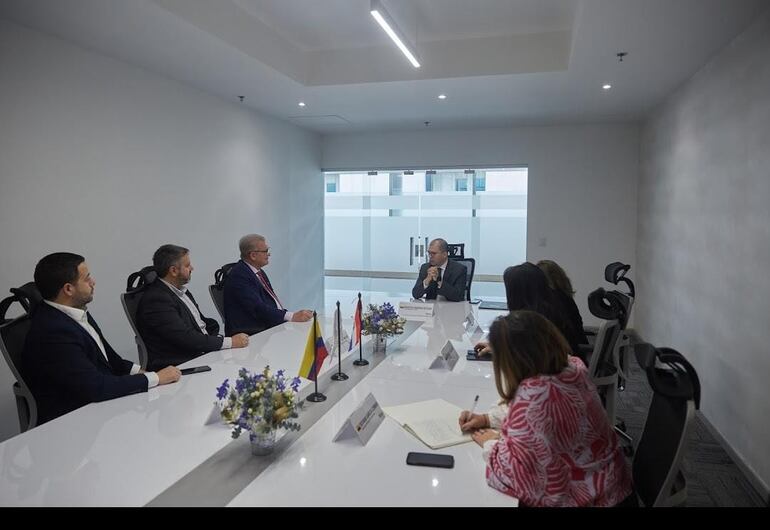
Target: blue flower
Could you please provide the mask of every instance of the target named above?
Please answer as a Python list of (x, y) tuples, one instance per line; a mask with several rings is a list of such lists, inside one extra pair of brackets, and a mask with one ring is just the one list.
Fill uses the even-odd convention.
[(227, 394), (229, 387), (228, 383), (230, 379), (225, 379), (222, 385), (221, 386), (217, 388), (217, 398), (221, 400), (225, 398)]

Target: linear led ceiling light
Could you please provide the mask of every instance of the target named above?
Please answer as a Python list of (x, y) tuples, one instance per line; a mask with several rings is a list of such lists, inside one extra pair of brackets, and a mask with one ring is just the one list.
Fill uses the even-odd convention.
[(420, 68), (420, 64), (415, 55), (407, 44), (407, 40), (403, 36), (391, 17), (384, 8), (380, 0), (371, 0), (370, 8), (370, 12), (373, 17), (408, 59), (415, 68)]

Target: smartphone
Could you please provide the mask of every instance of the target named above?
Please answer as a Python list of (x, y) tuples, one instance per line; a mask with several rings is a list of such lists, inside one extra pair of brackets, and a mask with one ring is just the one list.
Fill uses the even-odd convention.
[(181, 374), (183, 375), (187, 375), (191, 374), (204, 372), (208, 371), (212, 371), (211, 370), (210, 366), (204, 365), (202, 366), (193, 367), (182, 369), (181, 370)]
[(469, 349), (471, 350), (467, 350), (466, 360), (473, 361), (492, 361), (492, 355), (480, 355), (473, 349)]
[(409, 452), (407, 458), (406, 463), (409, 465), (434, 467), (445, 468), (454, 468), (454, 457), (451, 455), (437, 454), (427, 453)]

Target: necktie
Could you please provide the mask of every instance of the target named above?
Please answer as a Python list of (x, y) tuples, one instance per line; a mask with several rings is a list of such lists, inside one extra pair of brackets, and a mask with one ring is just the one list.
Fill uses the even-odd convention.
[(269, 283), (264, 272), (260, 269), (257, 274), (257, 276), (265, 289), (268, 293), (273, 298), (277, 305), (279, 309), (284, 309), (282, 305), (276, 295), (271, 288)]
[(442, 270), (440, 267), (438, 270), (437, 278), (437, 282), (439, 282), (439, 284), (442, 280)]

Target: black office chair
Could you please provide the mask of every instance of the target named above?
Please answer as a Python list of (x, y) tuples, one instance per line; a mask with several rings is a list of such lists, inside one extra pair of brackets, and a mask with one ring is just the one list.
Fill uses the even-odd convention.
[(605, 268), (605, 280), (616, 285), (625, 284), (629, 290), (626, 293), (618, 290), (612, 292), (620, 294), (619, 299), (624, 304), (624, 317), (620, 320), (621, 334), (616, 347), (620, 351), (622, 349), (624, 353), (618, 353), (620, 375), (618, 383), (620, 391), (623, 391), (628, 377), (628, 372), (630, 349), (625, 347), (631, 345), (631, 339), (626, 330), (628, 321), (630, 317), (635, 297), (635, 287), (633, 283), (626, 275), (630, 269), (630, 265), (619, 262), (615, 262), (608, 264)]
[(237, 263), (228, 263), (215, 271), (214, 276), (214, 284), (209, 285), (209, 292), (213, 302), (223, 322), (224, 322), (224, 298), (223, 294), (224, 284), (226, 278), (232, 268)]
[(21, 432), (31, 429), (37, 425), (37, 409), (36, 402), (32, 393), (24, 381), (21, 372), (23, 350), (28, 332), (31, 326), (31, 315), (24, 314), (0, 325), (0, 348), (7, 363), (16, 381), (12, 386), (16, 401), (19, 423)]
[(646, 373), (653, 394), (643, 432), (637, 447), (632, 467), (633, 479), (637, 493), (644, 506), (651, 507), (677, 506), (685, 502), (687, 496), (686, 481), (681, 469), (688, 436), (693, 426), (695, 412), (700, 406), (700, 384), (695, 368), (678, 352), (670, 348), (658, 348), (646, 343), (633, 345), (637, 360)]
[(623, 305), (616, 292), (606, 292), (603, 288), (599, 288), (589, 294), (588, 299), (589, 309), (593, 315), (603, 320), (598, 329), (593, 349), (589, 357), (588, 370), (604, 404), (610, 424), (615, 426), (615, 417), (618, 387), (619, 371), (616, 346), (621, 330), (620, 322), (624, 317)]
[(459, 244), (447, 244), (448, 248), (448, 258), (457, 260), (458, 259), (464, 259), (464, 249), (465, 243), (461, 243)]
[(8, 310), (14, 303), (18, 303), (21, 307), (24, 313), (31, 314), (37, 306), (43, 299), (35, 283), (29, 282), (19, 287), (10, 289), (12, 296), (8, 297), (0, 302), (0, 323), (11, 320), (6, 317)]
[(129, 274), (127, 281), (126, 292), (120, 295), (121, 302), (132, 329), (135, 335), (135, 340), (138, 350), (139, 363), (142, 369), (146, 369), (148, 358), (147, 349), (139, 332), (136, 322), (136, 315), (139, 304), (144, 291), (145, 287), (153, 282), (157, 280), (157, 274), (153, 266), (146, 266), (139, 271)]
[(465, 266), (467, 270), (466, 283), (465, 289), (466, 293), (466, 300), (471, 302), (471, 287), (475, 270), (475, 258), (458, 258), (453, 260)]

